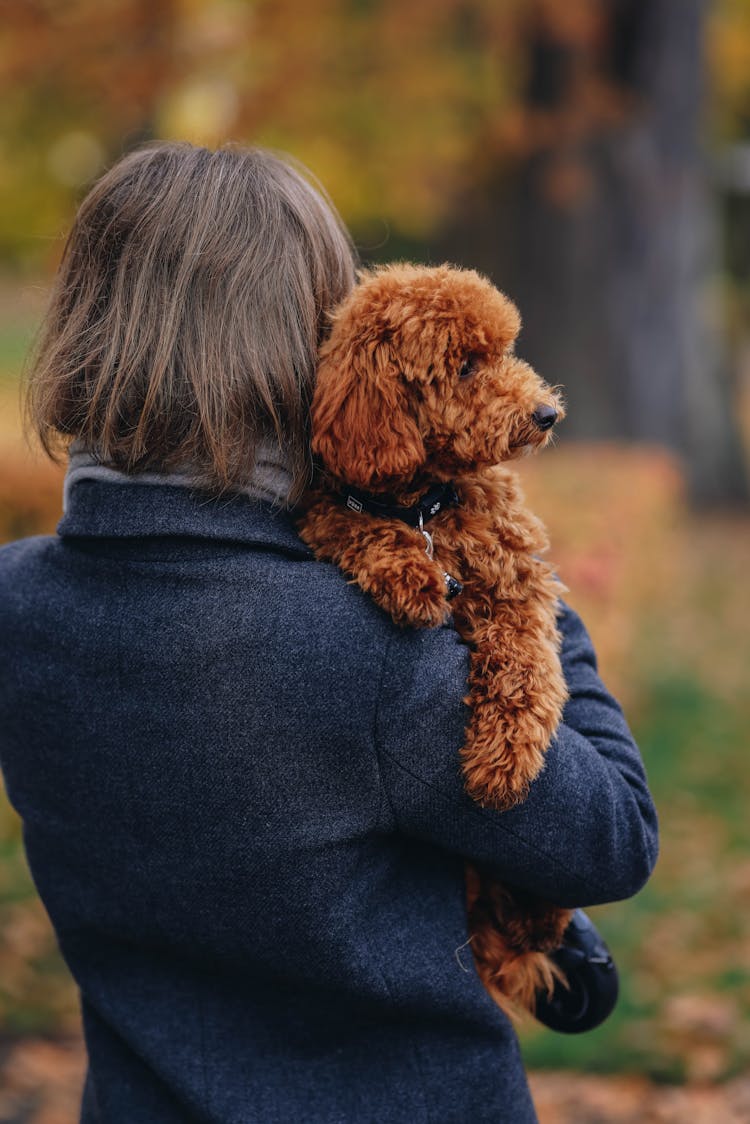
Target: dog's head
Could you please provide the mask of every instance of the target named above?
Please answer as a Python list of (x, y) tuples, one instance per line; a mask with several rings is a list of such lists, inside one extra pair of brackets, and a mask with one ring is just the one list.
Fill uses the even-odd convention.
[(507, 460), (548, 442), (554, 423), (564, 415), (560, 396), (512, 353), (521, 322), (516, 306), (479, 274), (446, 266), (431, 268), (394, 264), (363, 275), (360, 284), (336, 311), (331, 335), (323, 347), (312, 408), (313, 449), (331, 475), (342, 482), (376, 492), (395, 491), (418, 479), (447, 480), (466, 472)]

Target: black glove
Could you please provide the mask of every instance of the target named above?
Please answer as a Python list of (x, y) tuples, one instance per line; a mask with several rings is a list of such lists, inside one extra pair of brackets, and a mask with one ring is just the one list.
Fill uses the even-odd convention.
[(562, 1033), (580, 1033), (597, 1027), (610, 1015), (616, 1004), (618, 996), (618, 974), (609, 950), (591, 920), (578, 908), (565, 932), (562, 945), (549, 956), (557, 963), (567, 978), (568, 987), (557, 981), (550, 999), (545, 991), (537, 995), (535, 1018), (549, 1028)]

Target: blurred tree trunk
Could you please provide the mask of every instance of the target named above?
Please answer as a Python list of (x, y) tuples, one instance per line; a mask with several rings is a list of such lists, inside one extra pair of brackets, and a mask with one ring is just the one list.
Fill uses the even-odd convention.
[(525, 324), (519, 349), (549, 381), (565, 385), (570, 410), (564, 433), (573, 437), (626, 439), (664, 444), (683, 456), (692, 498), (698, 504), (735, 504), (748, 501), (748, 485), (727, 360), (721, 345), (719, 316), (719, 247), (716, 206), (709, 187), (700, 136), (703, 95), (703, 0), (611, 0), (600, 5), (600, 23), (578, 39), (545, 2), (536, 4), (526, 32), (529, 64), (524, 111), (529, 144), (517, 171), (489, 176), (479, 197), (470, 200), (437, 249), (439, 255), (479, 266), (519, 303)]

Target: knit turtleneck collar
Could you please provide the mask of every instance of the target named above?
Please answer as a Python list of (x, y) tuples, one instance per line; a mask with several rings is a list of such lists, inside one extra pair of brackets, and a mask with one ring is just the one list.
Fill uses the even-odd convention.
[[(81, 480), (96, 480), (125, 485), (131, 484), (164, 485), (196, 489), (195, 477), (187, 471), (152, 471), (130, 474), (112, 468), (100, 462), (93, 453), (74, 442), (70, 447), (68, 467), (63, 485), (63, 511), (67, 510), (71, 489)], [(292, 478), (285, 456), (277, 444), (269, 441), (261, 441), (258, 446), (255, 467), (247, 485), (237, 491), (253, 499), (269, 502), (280, 508), (287, 507)]]

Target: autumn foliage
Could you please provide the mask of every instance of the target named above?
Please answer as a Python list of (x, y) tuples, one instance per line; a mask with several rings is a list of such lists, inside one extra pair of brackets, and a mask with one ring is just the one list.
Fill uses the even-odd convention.
[[(18, 262), (47, 262), (84, 186), (126, 149), (155, 135), (215, 144), (228, 138), (290, 150), (321, 178), (355, 232), (366, 256), (395, 233), (405, 239), (428, 238), (471, 185), (497, 179), (536, 150), (552, 147), (558, 151), (547, 172), (549, 193), (562, 203), (586, 191), (586, 169), (575, 157), (576, 148), (641, 111), (623, 69), (621, 44), (628, 39), (628, 5), (575, 0), (562, 4), (549, 0), (423, 0), (346, 3), (263, 0), (250, 4), (219, 0), (29, 0), (4, 6), (0, 66), (5, 161), (0, 187), (0, 258)], [(726, 139), (744, 136), (750, 111), (748, 0), (717, 0), (711, 5), (707, 55), (710, 64), (714, 133)], [(565, 54), (570, 91), (562, 105), (534, 86), (532, 52), (547, 51), (551, 81)]]
[[(616, 73), (612, 13), (636, 6), (589, 0), (383, 0), (379, 2), (188, 0), (28, 0), (3, 6), (0, 73), (3, 161), (0, 179), (0, 261), (15, 270), (49, 271), (84, 187), (125, 150), (155, 135), (215, 145), (228, 138), (290, 150), (319, 176), (352, 229), (363, 257), (430, 256), (432, 238), (477, 183), (499, 188), (512, 170), (543, 149), (554, 151), (544, 166), (544, 194), (562, 209), (587, 193), (587, 169), (575, 154), (644, 108)], [(747, 814), (750, 701), (750, 522), (743, 516), (690, 514), (685, 503), (682, 467), (660, 448), (571, 443), (562, 428), (559, 446), (518, 466), (529, 503), (551, 532), (551, 559), (593, 636), (604, 680), (623, 702), (644, 754), (661, 821), (662, 853), (655, 875), (637, 899), (595, 911), (623, 972), (622, 1001), (602, 1029), (574, 1041), (533, 1029), (522, 1039), (527, 1061), (537, 1070), (574, 1069), (576, 1074), (538, 1073), (532, 1082), (542, 1124), (738, 1122), (750, 1119), (750, 831)], [(0, 1120), (69, 1124), (75, 1119), (83, 1063), (76, 996), (23, 860), (20, 823), (0, 793)], [(4, 287), (0, 297), (0, 541), (52, 532), (61, 514), (62, 471), (28, 450), (19, 436), (16, 360), (7, 361), (5, 335), (29, 317)], [(710, 96), (704, 111), (713, 140), (738, 143), (750, 134), (750, 0), (716, 0), (706, 8)], [(561, 104), (530, 88), (529, 38), (565, 51), (571, 68), (569, 94)], [(736, 336), (746, 346), (748, 300), (736, 295)], [(750, 382), (744, 374), (745, 440), (750, 432)], [(746, 244), (735, 238), (733, 252), (748, 270)]]

